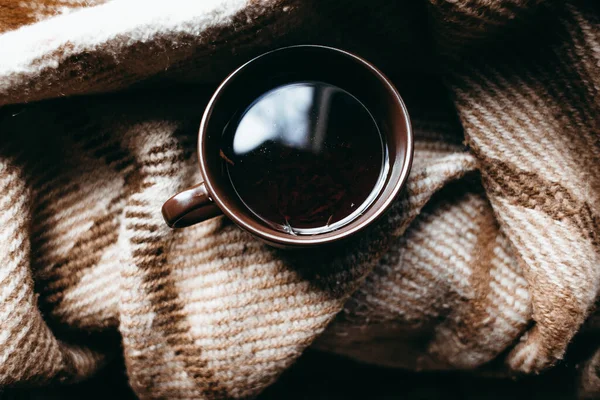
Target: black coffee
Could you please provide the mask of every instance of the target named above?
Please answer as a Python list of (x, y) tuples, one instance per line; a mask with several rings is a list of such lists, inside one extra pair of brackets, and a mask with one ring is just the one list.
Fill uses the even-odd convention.
[(387, 151), (376, 123), (372, 116), (362, 103), (349, 93), (335, 86), (319, 82), (298, 82), (278, 87), (267, 92), (231, 120), (224, 132), (224, 142), (221, 153), (232, 184), (243, 203), (257, 216), (275, 228), (291, 234), (315, 234), (334, 230), (348, 223), (364, 212), (376, 197), (383, 184), (387, 160)]

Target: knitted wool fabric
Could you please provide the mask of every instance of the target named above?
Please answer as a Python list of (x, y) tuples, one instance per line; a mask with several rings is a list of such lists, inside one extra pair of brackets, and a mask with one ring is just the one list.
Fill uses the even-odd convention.
[[(41, 2), (0, 2), (0, 101), (0, 267), (0, 385), (43, 385), (80, 380), (94, 373), (119, 352), (123, 352), (130, 384), (140, 398), (241, 398), (256, 395), (275, 380), (309, 345), (377, 364), (419, 369), (478, 369), (501, 374), (540, 372), (561, 360), (574, 336), (597, 338), (600, 322), (595, 310), (600, 282), (600, 13), (596, 4), (584, 1), (552, 2), (517, 0), (433, 0), (416, 2), (309, 0), (214, 0), (202, 2), (121, 0), (87, 2), (46, 0)], [(415, 132), (415, 162), (406, 188), (390, 210), (377, 224), (341, 248), (289, 253), (267, 247), (222, 217), (182, 230), (168, 230), (159, 213), (164, 199), (199, 180), (194, 153), (200, 116), (214, 86), (238, 64), (266, 50), (298, 42), (317, 42), (351, 49), (379, 65), (394, 81), (407, 103)], [(581, 366), (581, 396), (600, 396), (600, 350)]]

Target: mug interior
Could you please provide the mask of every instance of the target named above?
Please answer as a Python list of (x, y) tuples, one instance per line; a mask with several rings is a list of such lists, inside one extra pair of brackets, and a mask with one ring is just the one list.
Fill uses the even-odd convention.
[[(274, 245), (285, 247), (302, 247), (335, 241), (358, 231), (378, 217), (387, 209), (405, 182), (411, 166), (413, 149), (412, 131), (406, 107), (396, 90), (383, 74), (369, 63), (356, 56), (341, 50), (320, 46), (305, 45), (284, 48), (267, 53), (248, 62), (232, 73), (219, 87), (208, 104), (201, 123), (198, 148), (202, 173), (212, 199), (229, 218), (248, 231)], [(276, 230), (255, 216), (239, 198), (226, 174), (222, 173), (223, 161), (219, 153), (222, 143), (223, 132), (227, 124), (237, 112), (246, 108), (257, 98), (273, 88), (299, 81), (319, 81), (340, 87), (357, 98), (371, 113), (386, 143), (389, 165), (383, 186), (376, 198), (362, 215), (335, 231), (310, 236), (301, 235), (297, 236)]]

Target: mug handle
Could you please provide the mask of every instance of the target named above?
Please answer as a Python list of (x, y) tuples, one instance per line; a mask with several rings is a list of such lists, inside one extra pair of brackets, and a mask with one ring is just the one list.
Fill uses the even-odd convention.
[(217, 216), (223, 213), (210, 198), (204, 182), (202, 182), (173, 196), (164, 203), (162, 207), (162, 214), (165, 221), (170, 228), (180, 228), (189, 226)]

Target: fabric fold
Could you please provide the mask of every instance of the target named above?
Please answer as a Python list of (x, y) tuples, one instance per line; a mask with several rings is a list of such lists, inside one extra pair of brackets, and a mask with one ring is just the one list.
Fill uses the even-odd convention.
[[(114, 0), (58, 9), (53, 2), (36, 11), (25, 3), (9, 10), (0, 1), (0, 181), (0, 387), (77, 381), (91, 376), (122, 351), (130, 384), (140, 398), (242, 398), (255, 396), (279, 377), (309, 346), (372, 363), (419, 370), (462, 369), (497, 375), (541, 372), (569, 356), (569, 343), (596, 337), (600, 278), (600, 176), (599, 16), (595, 7), (585, 2), (439, 0), (394, 4), (386, 1), (214, 0), (201, 2)], [(176, 232), (165, 226), (159, 211), (165, 198), (199, 180), (195, 151), (200, 116), (213, 87), (238, 64), (266, 50), (304, 40), (347, 48), (375, 62), (392, 78), (406, 102), (415, 132), (415, 160), (407, 186), (388, 213), (368, 231), (341, 247), (307, 253), (287, 252), (268, 248), (222, 217)], [(580, 397), (598, 396), (597, 355), (590, 354), (580, 371)]]

